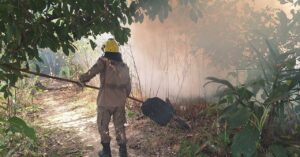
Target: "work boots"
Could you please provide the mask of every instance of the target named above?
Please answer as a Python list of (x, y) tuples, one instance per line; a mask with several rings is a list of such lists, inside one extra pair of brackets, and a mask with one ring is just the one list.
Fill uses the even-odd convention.
[(127, 153), (127, 149), (126, 144), (119, 144), (119, 156), (122, 157), (128, 157)]
[(102, 151), (101, 151), (97, 154), (99, 154), (99, 157), (112, 157), (111, 154), (110, 143), (102, 143), (101, 141), (101, 143), (103, 147)]

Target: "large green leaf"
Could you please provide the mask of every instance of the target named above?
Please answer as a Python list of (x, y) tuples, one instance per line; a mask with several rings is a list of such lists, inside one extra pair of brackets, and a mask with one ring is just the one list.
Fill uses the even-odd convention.
[(208, 84), (209, 83), (217, 83), (222, 84), (233, 90), (235, 89), (233, 85), (228, 81), (223, 79), (221, 79), (214, 77), (207, 77), (206, 79), (211, 81), (207, 83), (204, 85), (204, 86)]
[(25, 121), (20, 118), (16, 117), (13, 117), (9, 119), (8, 122), (10, 125), (10, 130), (13, 132), (18, 132), (24, 135), (33, 140), (36, 140), (36, 135), (35, 130), (27, 125)]
[(251, 113), (246, 107), (239, 107), (236, 105), (232, 105), (228, 107), (221, 113), (220, 119), (226, 121), (228, 124), (230, 128), (237, 128), (248, 123)]
[(274, 144), (270, 146), (270, 148), (272, 152), (275, 157), (288, 157), (288, 153), (286, 149), (281, 145), (278, 144)]
[(232, 156), (235, 157), (255, 157), (257, 150), (257, 144), (259, 141), (259, 131), (255, 128), (251, 126), (248, 126), (245, 128), (240, 132), (234, 136), (232, 145), (231, 146), (232, 152)]

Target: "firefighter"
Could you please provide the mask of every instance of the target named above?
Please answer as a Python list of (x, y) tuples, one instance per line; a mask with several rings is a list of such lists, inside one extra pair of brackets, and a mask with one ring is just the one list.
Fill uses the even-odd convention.
[(100, 84), (101, 84), (99, 92), (97, 99), (97, 120), (98, 130), (101, 138), (101, 142), (103, 149), (99, 153), (99, 157), (111, 157), (110, 141), (111, 139), (109, 135), (109, 123), (112, 116), (114, 125), (116, 132), (116, 139), (119, 146), (119, 153), (120, 157), (127, 157), (126, 137), (125, 128), (124, 124), (126, 123), (125, 110), (125, 106), (126, 100), (129, 95), (131, 91), (131, 82), (129, 74), (129, 69), (127, 65), (123, 62), (121, 53), (119, 52), (119, 48), (118, 44), (115, 40), (111, 38), (103, 44), (102, 49), (104, 51), (104, 55), (98, 59), (98, 60), (86, 73), (82, 74), (79, 78), (79, 82), (83, 84), (87, 82), (96, 75), (100, 73)]

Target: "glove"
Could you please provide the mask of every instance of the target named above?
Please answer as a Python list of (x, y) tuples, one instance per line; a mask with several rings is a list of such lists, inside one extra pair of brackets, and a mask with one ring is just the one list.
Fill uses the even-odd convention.
[(77, 82), (77, 85), (82, 88), (85, 86), (85, 82), (83, 81), (82, 76), (79, 76), (79, 78)]

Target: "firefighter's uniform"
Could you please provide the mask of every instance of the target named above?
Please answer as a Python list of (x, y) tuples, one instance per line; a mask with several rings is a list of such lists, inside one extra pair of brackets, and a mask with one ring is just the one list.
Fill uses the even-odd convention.
[[(85, 73), (80, 76), (79, 80), (84, 83), (87, 82), (96, 75), (100, 73), (100, 84), (101, 84), (99, 92), (97, 99), (97, 122), (98, 128), (101, 138), (101, 142), (105, 150), (105, 145), (109, 145), (111, 139), (109, 135), (109, 123), (112, 116), (116, 132), (116, 139), (119, 145), (125, 145), (126, 150), (126, 137), (125, 128), (124, 124), (126, 123), (125, 110), (125, 106), (126, 100), (129, 95), (131, 91), (131, 83), (129, 73), (129, 68), (124, 62), (112, 60), (104, 56), (99, 58), (97, 62)], [(105, 53), (116, 53), (113, 51), (118, 51), (118, 49), (110, 49), (113, 47), (107, 43), (111, 43), (110, 39), (106, 44)], [(109, 149), (109, 155), (110, 153), (110, 147)]]

